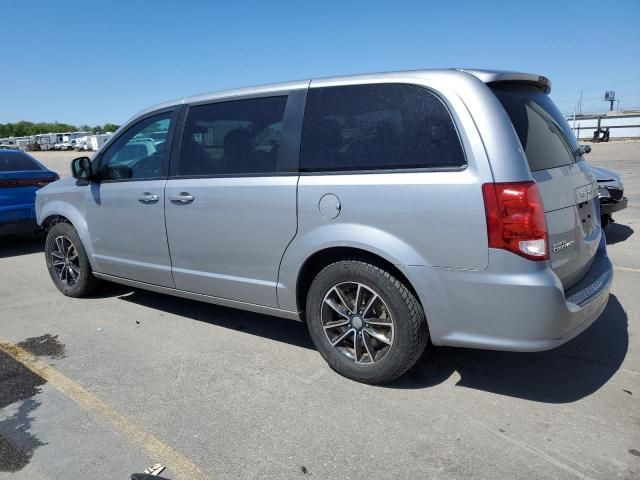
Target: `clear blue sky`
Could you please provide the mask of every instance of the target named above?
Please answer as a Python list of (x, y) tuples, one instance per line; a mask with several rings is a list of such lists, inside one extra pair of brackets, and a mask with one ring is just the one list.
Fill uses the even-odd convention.
[(0, 122), (24, 120), (98, 124), (109, 122), (121, 123), (140, 109), (165, 100), (208, 91), (285, 80), (399, 69), (466, 67), (506, 69), (533, 72), (549, 76), (553, 84), (552, 96), (564, 112), (573, 111), (580, 89), (584, 89), (584, 110), (599, 111), (607, 106), (600, 99), (605, 89), (615, 89), (623, 107), (640, 107), (640, 1), (538, 1), (534, 2), (390, 1), (255, 2), (233, 1), (63, 1), (0, 0), (0, 44), (3, 48), (0, 81)]

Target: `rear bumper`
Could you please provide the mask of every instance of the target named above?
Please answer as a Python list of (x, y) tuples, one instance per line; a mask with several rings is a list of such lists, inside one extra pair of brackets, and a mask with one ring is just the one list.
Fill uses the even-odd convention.
[(602, 201), (600, 204), (600, 211), (601, 215), (608, 215), (621, 210), (627, 208), (628, 204), (628, 199), (624, 196), (620, 201), (614, 202), (603, 203)]
[(565, 292), (560, 281), (546, 263), (529, 262), (512, 254), (491, 249), (490, 264), (502, 271), (458, 271), (425, 267), (411, 267), (411, 281), (418, 283), (417, 291), (425, 308), (433, 344), (511, 351), (541, 351), (554, 348), (572, 339), (586, 329), (599, 317), (606, 306), (613, 276), (612, 264), (607, 256), (604, 236), (590, 270), (582, 281), (570, 290)]

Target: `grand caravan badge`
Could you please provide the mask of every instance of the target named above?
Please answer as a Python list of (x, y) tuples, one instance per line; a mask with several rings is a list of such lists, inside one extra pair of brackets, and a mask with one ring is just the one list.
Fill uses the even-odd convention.
[(572, 240), (563, 240), (561, 241), (556, 243), (552, 245), (552, 251), (555, 253), (562, 250), (570, 247), (574, 245), (576, 241)]

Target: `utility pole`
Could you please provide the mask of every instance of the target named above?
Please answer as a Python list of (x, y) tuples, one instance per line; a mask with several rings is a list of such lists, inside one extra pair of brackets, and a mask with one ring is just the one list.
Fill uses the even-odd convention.
[(580, 96), (578, 106), (578, 115), (582, 115), (582, 109), (581, 111), (582, 104), (583, 90), (580, 90)]

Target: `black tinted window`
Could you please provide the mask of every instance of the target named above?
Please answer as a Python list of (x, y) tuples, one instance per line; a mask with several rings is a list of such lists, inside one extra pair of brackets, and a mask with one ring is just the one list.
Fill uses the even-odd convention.
[(186, 119), (182, 141), (177, 175), (204, 175), (270, 173), (276, 172), (277, 168), (282, 124), (287, 98), (286, 96), (281, 96), (225, 102), (191, 107)]
[(303, 128), (301, 152), (301, 170), (309, 171), (326, 170), (356, 170), (460, 166), (465, 164), (463, 151), (450, 115), (440, 100), (426, 89), (415, 86), (394, 84), (380, 84), (312, 89), (308, 92)]
[(173, 112), (166, 112), (143, 120), (131, 127), (114, 142), (102, 156), (100, 173), (103, 180), (141, 180), (160, 177), (165, 175), (166, 144), (168, 140), (168, 135), (173, 115)]
[(41, 166), (35, 162), (33, 158), (26, 154), (21, 152), (11, 151), (0, 151), (0, 172), (19, 171), (25, 171), (42, 170)]
[(523, 84), (497, 84), (491, 87), (508, 114), (524, 149), (531, 172), (559, 167), (575, 162), (575, 158), (572, 152), (577, 146), (574, 136), (568, 124), (548, 95), (535, 86)]

